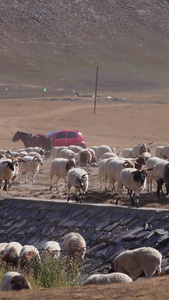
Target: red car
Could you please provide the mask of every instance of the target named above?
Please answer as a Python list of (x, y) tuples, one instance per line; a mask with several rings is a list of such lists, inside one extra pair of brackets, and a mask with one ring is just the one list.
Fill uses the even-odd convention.
[(53, 148), (55, 146), (62, 146), (77, 145), (83, 147), (81, 148), (86, 148), (86, 144), (82, 135), (78, 130), (71, 131), (69, 130), (64, 130), (60, 131), (53, 131), (46, 134), (44, 135), (50, 138), (51, 142), (51, 148)]

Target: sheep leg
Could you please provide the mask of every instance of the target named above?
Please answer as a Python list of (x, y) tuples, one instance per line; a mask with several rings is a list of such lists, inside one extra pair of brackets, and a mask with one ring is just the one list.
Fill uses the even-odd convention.
[(80, 192), (79, 195), (79, 202), (82, 203), (83, 201), (83, 193)]
[(160, 196), (160, 190), (161, 192), (163, 197), (165, 197), (165, 195), (163, 191), (162, 186), (164, 182), (163, 178), (161, 178), (161, 179), (157, 181), (157, 198), (161, 197)]
[(35, 177), (37, 173), (37, 172), (33, 173), (32, 174), (32, 183), (35, 184)]
[(56, 189), (58, 192), (58, 185), (59, 177), (57, 177), (56, 182)]
[(68, 192), (67, 203), (70, 199), (70, 193), (71, 187), (68, 183)]
[(165, 184), (166, 190), (166, 197), (169, 193), (169, 184), (167, 183)]
[(140, 207), (139, 202), (139, 195), (137, 194), (135, 202), (135, 205), (138, 209)]
[(102, 176), (99, 176), (100, 189), (101, 191), (102, 189)]
[(52, 190), (52, 181), (54, 174), (50, 174), (50, 178), (51, 184), (49, 190)]
[(9, 181), (5, 180), (5, 184), (3, 188), (4, 191), (7, 191), (7, 186), (8, 182)]
[(129, 193), (131, 201), (131, 204), (134, 208), (135, 204), (134, 197), (134, 192), (131, 190), (129, 190)]

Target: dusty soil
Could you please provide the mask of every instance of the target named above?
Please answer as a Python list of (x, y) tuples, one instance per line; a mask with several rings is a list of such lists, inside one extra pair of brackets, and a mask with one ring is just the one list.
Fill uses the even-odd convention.
[[(67, 101), (63, 100), (57, 101), (45, 99), (6, 99), (0, 101), (0, 147), (8, 149), (18, 149), (23, 148), (22, 142), (13, 143), (12, 138), (17, 130), (35, 133), (45, 133), (57, 129), (78, 129), (83, 133), (87, 146), (106, 144), (112, 147), (116, 147), (117, 153), (126, 147), (131, 147), (136, 143), (143, 142), (147, 143), (152, 142), (151, 149), (152, 154), (155, 154), (155, 149), (157, 145), (163, 145), (168, 143), (168, 137), (166, 133), (166, 129), (168, 124), (169, 108), (169, 104), (137, 103), (114, 103), (98, 102), (97, 105), (96, 113), (93, 112), (93, 102), (89, 101)], [(116, 285), (100, 287), (68, 288), (56, 290), (50, 290), (41, 289), (36, 291), (24, 292), (13, 294), (13, 298), (9, 295), (10, 299), (50, 299), (131, 299), (162, 299), (166, 293), (168, 283), (166, 277), (153, 279), (133, 283), (132, 285), (120, 285)], [(47, 199), (62, 199), (66, 201), (67, 194), (63, 191), (63, 181), (59, 183), (59, 192), (54, 188), (50, 192), (49, 168), (51, 159), (47, 159), (37, 175), (36, 179), (36, 184), (33, 185), (29, 182), (25, 184), (23, 178), (19, 181), (7, 192), (1, 191), (1, 197), (31, 197)], [(115, 204), (116, 196), (109, 192), (99, 191), (98, 175), (97, 168), (88, 168), (90, 185), (88, 193), (85, 200), (86, 202), (105, 203), (110, 203)], [(144, 192), (141, 196), (141, 206), (169, 208), (169, 199), (156, 199), (156, 193), (151, 193)], [(127, 195), (126, 194), (119, 204), (124, 205), (131, 205)], [(9, 299), (7, 293), (3, 294), (5, 299)]]
[[(74, 99), (71, 101), (61, 100), (59, 101), (39, 99), (13, 99), (9, 100), (0, 100), (0, 130), (1, 142), (0, 146), (4, 148), (17, 150), (25, 147), (21, 141), (13, 143), (12, 138), (17, 130), (35, 133), (44, 133), (58, 129), (77, 129), (82, 132), (88, 147), (95, 145), (99, 145), (106, 144), (115, 148), (119, 155), (121, 150), (126, 147), (131, 147), (136, 143), (143, 142), (147, 144), (153, 142), (151, 145), (151, 153), (155, 155), (155, 149), (157, 145), (163, 145), (168, 143), (166, 132), (166, 128), (168, 120), (168, 112), (169, 104), (138, 103), (130, 102), (108, 102), (98, 101), (95, 113), (95, 115), (93, 101), (81, 101)], [(64, 186), (62, 180), (59, 183), (59, 192), (56, 192), (55, 185), (51, 192), (50, 189), (49, 171), (51, 159), (45, 160), (44, 165), (40, 170), (36, 177), (36, 182), (33, 186), (30, 182), (24, 184), (24, 177), (14, 185), (8, 193), (1, 191), (1, 197), (12, 196), (33, 197), (47, 199), (61, 199), (66, 200), (67, 195), (64, 191)], [(88, 171), (90, 184), (88, 193), (85, 200), (86, 202), (107, 203), (115, 204), (117, 195), (115, 195), (110, 192), (99, 191), (98, 173), (98, 169), (89, 167)], [(141, 197), (141, 206), (152, 206), (164, 208), (169, 208), (169, 199), (164, 199), (157, 200), (156, 193), (150, 193), (144, 192)], [(127, 195), (126, 194), (118, 203), (124, 205), (131, 205)]]

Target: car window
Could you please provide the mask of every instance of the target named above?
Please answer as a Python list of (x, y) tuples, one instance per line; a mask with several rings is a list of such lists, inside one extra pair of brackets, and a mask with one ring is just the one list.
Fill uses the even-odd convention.
[(65, 139), (66, 137), (66, 132), (62, 131), (64, 132), (61, 132), (57, 133), (54, 137), (54, 139)]
[(77, 136), (77, 132), (68, 132), (68, 138), (76, 138)]

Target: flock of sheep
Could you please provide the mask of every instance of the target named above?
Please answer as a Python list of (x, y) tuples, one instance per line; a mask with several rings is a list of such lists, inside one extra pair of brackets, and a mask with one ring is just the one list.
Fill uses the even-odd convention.
[[(23, 273), (28, 272), (30, 268), (30, 264), (33, 259), (38, 259), (39, 263), (44, 261), (46, 253), (48, 255), (50, 254), (53, 260), (53, 263), (60, 258), (62, 249), (59, 242), (51, 240), (53, 241), (48, 241), (41, 244), (41, 248), (38, 250), (35, 246), (31, 245), (25, 245), (23, 246), (18, 242), (0, 243), (0, 252), (1, 260), (8, 265), (9, 265), (15, 270), (6, 273), (3, 277), (0, 286), (0, 291), (5, 291), (26, 289), (30, 289), (31, 285), (26, 277), (15, 271), (18, 269), (22, 271)], [(63, 245), (65, 253), (66, 253), (66, 257), (70, 258), (75, 259), (80, 262), (84, 258), (86, 251), (86, 242), (80, 234), (76, 232), (71, 232), (66, 234), (63, 241)]]
[[(161, 267), (162, 261), (162, 256), (159, 251), (151, 247), (143, 247), (132, 250), (127, 250), (120, 253), (111, 263), (108, 273), (98, 274), (99, 273), (93, 274), (83, 281), (82, 285), (84, 286), (89, 285), (117, 283), (129, 283), (144, 277), (149, 278), (153, 276), (168, 275), (168, 266), (162, 271)], [(32, 245), (28, 245), (22, 246), (19, 242), (1, 243), (0, 246), (1, 260), (11, 266), (13, 270), (6, 273), (3, 277), (0, 284), (0, 291), (16, 291), (24, 289), (32, 289), (31, 285), (26, 276), (21, 274), (22, 272), (25, 274), (24, 270), (29, 270), (31, 260), (35, 258), (41, 263), (47, 252), (53, 259), (53, 263), (60, 258), (61, 248), (59, 242), (53, 241), (47, 241), (42, 246), (43, 252), (40, 252), (37, 248)], [(63, 247), (66, 252), (66, 256), (72, 259), (76, 259), (80, 263), (84, 259), (86, 252), (86, 241), (78, 232), (71, 232), (66, 234), (63, 241)], [(21, 273), (17, 272), (18, 266)]]
[[(157, 183), (157, 197), (160, 197), (160, 191), (164, 197), (169, 193), (169, 163), (168, 161), (169, 145), (156, 147), (156, 155), (152, 156), (146, 144), (135, 144), (132, 148), (123, 149), (118, 155), (113, 147), (113, 149), (107, 145), (95, 146), (85, 149), (78, 146), (60, 147), (54, 147), (51, 151), (51, 161), (49, 173), (50, 183), (50, 191), (54, 184), (54, 176), (56, 180), (56, 189), (58, 192), (58, 181), (63, 178), (68, 195), (66, 200), (69, 201), (72, 187), (74, 188), (76, 201), (82, 202), (83, 198), (89, 187), (89, 181), (88, 166), (94, 166), (98, 168), (98, 184), (102, 190), (104, 181), (104, 190), (109, 190), (118, 194), (116, 204), (118, 204), (119, 198), (126, 189), (131, 199), (131, 205), (139, 208), (139, 198), (142, 191), (147, 189), (148, 193), (153, 191), (152, 184), (153, 181)], [(43, 166), (45, 158), (43, 149), (36, 147), (30, 147), (13, 152), (8, 150), (1, 150), (0, 167), (0, 184), (3, 185), (3, 190), (9, 190), (17, 178), (20, 179), (21, 175), (25, 173), (25, 183), (27, 180), (27, 174), (31, 174), (31, 181), (35, 184), (35, 177), (39, 170), (40, 166)], [(166, 187), (166, 193), (162, 189), (164, 182)]]
[[(49, 189), (52, 189), (54, 175), (56, 178), (56, 190), (58, 190), (58, 181), (62, 178), (65, 183), (65, 189), (68, 189), (67, 201), (69, 201), (71, 189), (73, 186), (76, 197), (76, 201), (82, 201), (88, 189), (89, 183), (88, 166), (94, 166), (98, 168), (98, 185), (100, 185), (100, 189), (108, 189), (121, 195), (126, 189), (130, 196), (132, 206), (139, 207), (139, 197), (141, 192), (147, 188), (147, 191), (152, 191), (152, 181), (154, 180), (157, 184), (157, 196), (160, 197), (160, 190), (165, 197), (162, 187), (165, 182), (166, 190), (166, 194), (168, 194), (169, 180), (169, 169), (168, 154), (169, 146), (160, 146), (156, 148), (156, 156), (152, 156), (149, 150), (145, 144), (138, 144), (133, 147), (124, 149), (121, 153), (121, 156), (113, 149), (106, 145), (96, 146), (84, 149), (77, 146), (61, 147), (54, 147), (51, 152), (50, 177), (51, 184)], [(150, 277), (156, 274), (160, 275), (162, 273), (161, 268), (162, 256), (160, 252), (153, 248), (149, 247), (143, 247), (137, 249), (124, 251), (117, 256), (111, 264), (108, 274), (94, 274), (88, 277), (83, 283), (84, 286), (90, 284), (106, 284), (116, 282), (131, 282), (142, 276)], [(16, 152), (1, 150), (0, 167), (0, 182), (4, 190), (8, 190), (24, 172), (26, 182), (27, 176), (30, 172), (33, 184), (35, 181), (35, 177), (41, 165), (43, 166), (45, 158), (43, 149), (30, 147)], [(30, 260), (36, 256), (40, 261), (42, 258), (37, 248), (32, 245), (27, 245), (23, 246), (16, 242), (0, 243), (1, 259), (15, 267), (19, 266), (22, 271), (28, 265)], [(80, 234), (73, 232), (66, 235), (63, 244), (68, 256), (77, 257), (81, 260), (85, 257), (86, 249), (86, 242)], [(11, 271), (6, 273), (2, 279), (0, 286), (0, 290), (19, 290), (24, 288), (28, 289), (32, 288), (29, 282), (21, 273)], [(54, 241), (49, 241), (43, 245), (43, 250), (52, 252), (55, 259), (59, 259), (61, 248), (58, 242)], [(168, 267), (163, 271), (164, 275), (168, 273)], [(116, 203), (118, 203), (118, 197)]]

